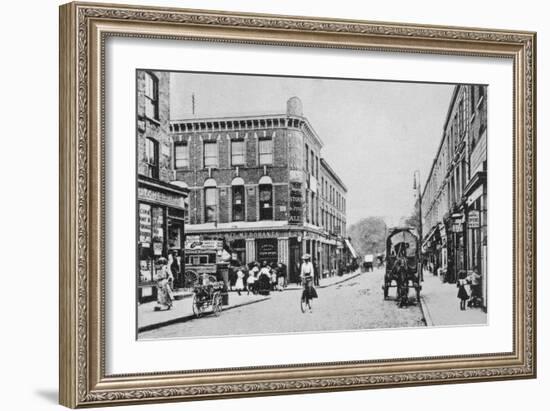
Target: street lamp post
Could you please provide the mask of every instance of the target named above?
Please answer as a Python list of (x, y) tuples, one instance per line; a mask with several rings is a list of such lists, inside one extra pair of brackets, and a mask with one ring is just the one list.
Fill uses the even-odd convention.
[[(422, 252), (423, 234), (422, 225), (423, 227), (422, 218), (422, 207), (421, 194), (420, 171), (416, 169), (413, 174), (413, 189), (417, 190), (418, 211), (419, 217), (419, 228), (420, 248), (419, 252), (420, 262), (420, 280), (423, 281), (423, 265), (422, 260), (423, 262)], [(418, 184), (417, 181), (417, 174), (418, 176)]]

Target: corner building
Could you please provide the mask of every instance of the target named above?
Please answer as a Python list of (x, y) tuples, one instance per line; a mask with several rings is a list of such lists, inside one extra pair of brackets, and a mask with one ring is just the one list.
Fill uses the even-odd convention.
[(321, 156), (323, 142), (303, 113), (300, 98), (293, 97), (287, 101), (287, 112), (268, 115), (171, 120), (169, 125), (170, 133), (173, 142), (175, 179), (178, 185), (189, 190), (189, 223), (186, 227), (186, 235), (197, 235), (203, 238), (223, 237), (237, 258), (244, 264), (254, 261), (281, 262), (287, 265), (289, 281), (298, 281), (300, 260), (303, 253), (311, 253), (323, 277), (336, 274), (338, 266), (345, 258), (345, 198), (347, 189)]
[[(169, 96), (170, 78), (169, 73), (143, 70), (137, 70), (137, 125), (136, 129), (137, 181), (137, 251), (139, 262), (137, 269), (138, 299), (142, 302), (156, 298), (155, 275), (162, 265), (157, 262), (162, 257), (167, 258), (169, 253), (175, 253), (180, 259), (184, 250), (184, 226), (187, 211), (186, 207), (187, 189), (174, 182), (172, 141), (168, 131), (169, 111)], [(183, 272), (179, 272), (175, 277), (175, 286), (183, 286)]]

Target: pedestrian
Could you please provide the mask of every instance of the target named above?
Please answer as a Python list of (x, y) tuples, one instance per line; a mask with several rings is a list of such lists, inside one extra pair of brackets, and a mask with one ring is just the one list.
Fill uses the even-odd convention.
[(245, 275), (243, 271), (244, 267), (238, 267), (236, 275), (235, 289), (236, 289), (239, 296), (241, 295), (241, 291), (244, 290), (244, 279)]
[[(313, 286), (313, 281), (315, 274), (313, 265), (311, 261), (311, 256), (308, 254), (304, 254), (302, 258), (303, 262), (301, 266), (300, 273), (300, 277), (302, 281), (303, 286), (302, 299), (307, 295), (309, 300), (314, 298), (318, 298), (317, 292)], [(309, 308), (310, 313), (312, 311), (311, 306)]]
[(277, 284), (277, 266), (274, 262), (271, 267), (271, 290), (274, 291), (276, 290)]
[(320, 275), (316, 261), (313, 258), (311, 263), (313, 267), (313, 273), (314, 285), (319, 287)]
[(256, 294), (256, 289), (255, 285), (256, 279), (254, 268), (256, 267), (253, 265), (250, 269), (248, 274), (247, 281), (247, 295), (249, 295), (251, 291), (254, 294)]
[(277, 265), (277, 286), (279, 291), (283, 291), (283, 290), (286, 286), (286, 267), (283, 263), (279, 262)]
[(458, 291), (457, 297), (460, 299), (460, 310), (465, 310), (466, 308), (466, 301), (468, 300), (469, 296), (467, 291), (466, 290), (466, 286), (468, 282), (466, 272), (465, 270), (461, 270), (460, 269), (457, 283)]
[(258, 292), (262, 295), (270, 295), (271, 273), (271, 269), (265, 260), (262, 264), (262, 267), (259, 272), (257, 284), (257, 288)]
[(173, 277), (169, 268), (167, 259), (163, 257), (160, 257), (157, 262), (161, 266), (160, 270), (156, 273), (155, 277), (157, 290), (157, 301), (159, 306), (155, 307), (156, 311), (161, 309), (162, 306), (165, 306), (167, 310), (171, 310), (173, 303), (173, 295), (172, 290), (170, 286), (170, 280), (171, 278), (173, 283)]
[[(169, 257), (168, 266), (169, 264), (171, 275), (172, 273), (172, 282), (170, 285), (173, 291), (174, 289), (174, 284), (175, 280), (173, 279), (178, 279), (180, 278), (180, 274), (181, 270), (179, 260), (177, 256), (178, 256), (178, 254), (177, 250), (173, 250)], [(179, 280), (177, 282), (179, 287), (180, 282)]]

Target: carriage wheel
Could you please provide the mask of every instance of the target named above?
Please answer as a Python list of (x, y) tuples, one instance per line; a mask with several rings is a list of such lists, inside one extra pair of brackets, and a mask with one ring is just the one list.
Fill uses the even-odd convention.
[(195, 284), (198, 280), (198, 274), (191, 270), (189, 270), (185, 272), (184, 277), (184, 287), (187, 288), (192, 288), (193, 284)]
[(416, 297), (417, 303), (420, 303), (420, 286), (417, 286), (416, 289)]
[(220, 293), (218, 292), (216, 292), (213, 296), (212, 306), (214, 315), (217, 316), (219, 316), (222, 310), (222, 298)]
[(204, 310), (203, 303), (198, 300), (197, 294), (194, 294), (192, 305), (193, 312), (196, 317), (201, 317), (203, 313)]

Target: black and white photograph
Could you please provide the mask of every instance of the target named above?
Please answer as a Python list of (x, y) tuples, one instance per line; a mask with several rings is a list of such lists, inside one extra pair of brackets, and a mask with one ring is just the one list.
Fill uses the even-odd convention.
[(461, 84), (155, 70), (136, 69), (136, 332), (138, 340), (369, 330), (383, 329), (487, 325), (489, 279), (487, 275), (487, 126), (488, 86), (484, 84)]

